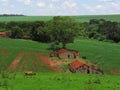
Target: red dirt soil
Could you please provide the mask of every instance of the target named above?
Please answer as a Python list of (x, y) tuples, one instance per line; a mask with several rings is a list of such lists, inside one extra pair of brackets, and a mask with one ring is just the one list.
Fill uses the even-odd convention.
[(24, 55), (25, 60), (23, 60), (21, 64), (20, 64), (18, 68), (19, 70), (19, 72), (23, 72), (27, 70), (28, 69), (28, 65), (29, 59), (28, 58), (30, 54), (29, 52), (25, 52)]
[(120, 75), (120, 70), (112, 70), (111, 73), (116, 75)]
[(60, 72), (64, 70), (58, 67), (59, 66), (65, 64), (67, 62), (64, 62), (56, 60), (52, 60), (48, 57), (43, 57), (42, 60), (45, 65), (50, 66), (51, 69), (56, 72)]
[(18, 64), (22, 58), (24, 54), (25, 53), (19, 53), (18, 57), (13, 61), (7, 69), (8, 72), (11, 72), (15, 70)]
[(5, 54), (8, 52), (6, 50), (2, 49), (1, 51), (0, 49), (0, 53)]
[(59, 69), (52, 60), (48, 57), (45, 57), (45, 55), (42, 59), (43, 63), (47, 66), (51, 66), (50, 67), (53, 71), (57, 72), (61, 71)]

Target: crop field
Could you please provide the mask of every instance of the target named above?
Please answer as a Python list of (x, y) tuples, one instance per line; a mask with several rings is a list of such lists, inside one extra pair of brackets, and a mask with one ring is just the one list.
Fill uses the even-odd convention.
[[(59, 73), (38, 73), (34, 76), (25, 76), (24, 73), (11, 73), (13, 74), (5, 73), (1, 73), (0, 78), (0, 90), (120, 90), (120, 77), (118, 76), (112, 75), (114, 76), (108, 75), (93, 75), (75, 74), (65, 73), (67, 74)], [(5, 75), (7, 76), (4, 76)]]
[(22, 52), (37, 52), (35, 53), (40, 52), (42, 52), (42, 54), (48, 54), (49, 50), (48, 52), (49, 44), (36, 42), (31, 40), (16, 39), (4, 38), (0, 38), (0, 49), (13, 51)]
[[(104, 75), (90, 74), (79, 74), (71, 73), (67, 70), (66, 72), (62, 73), (62, 68), (58, 68), (60, 67), (54, 65), (53, 61), (51, 61), (48, 57), (48, 56), (51, 51), (48, 49), (50, 45), (49, 43), (41, 43), (29, 40), (17, 39), (4, 38), (0, 38), (0, 90), (120, 90), (120, 77), (119, 75), (108, 75), (105, 71)], [(81, 57), (82, 56), (86, 56), (85, 62), (86, 61), (95, 63), (96, 61), (100, 67), (104, 70), (109, 72), (114, 71), (114, 74), (120, 73), (120, 68), (119, 64), (120, 64), (119, 58), (120, 52), (120, 44), (118, 44), (107, 42), (101, 42), (96, 40), (84, 39), (76, 38), (74, 42), (74, 43), (67, 44), (67, 48), (69, 49), (73, 49), (79, 51)], [(34, 71), (35, 71), (37, 75), (28, 76), (23, 73), (27, 70)], [(7, 71), (9, 72), (4, 72)]]
[(76, 16), (72, 18), (74, 18), (79, 22), (87, 22), (91, 19), (104, 19), (110, 21), (120, 22), (120, 17), (119, 19), (120, 15), (84, 15), (82, 16)]
[[(40, 61), (46, 58), (42, 56), (49, 56), (49, 53), (52, 51), (48, 50), (50, 44), (46, 43), (41, 43), (29, 40), (25, 40), (21, 39), (22, 40), (16, 39), (10, 39), (0, 38), (0, 67), (1, 69), (3, 65), (4, 66), (6, 70), (8, 66), (17, 58), (19, 58), (19, 55), (20, 57), (22, 52), (23, 54), (22, 58), (20, 58), (20, 62), (19, 63), (16, 67), (15, 71), (19, 71), (21, 70), (23, 71), (27, 69), (29, 70), (42, 71), (42, 70), (45, 71), (45, 70), (52, 71), (48, 68), (50, 67), (45, 66), (42, 68), (42, 63), (46, 63), (46, 61)], [(120, 71), (120, 62), (119, 58), (120, 52), (120, 44), (118, 44), (107, 42), (101, 42), (96, 40), (82, 39), (76, 38), (78, 39), (75, 39), (74, 43), (67, 44), (67, 48), (79, 51), (81, 57), (82, 56), (86, 56), (86, 63), (87, 61), (89, 62), (96, 63), (104, 70), (110, 72), (116, 70)], [(37, 65), (36, 63), (37, 61)], [(40, 65), (41, 67), (39, 67)], [(33, 67), (35, 68), (32, 68)]]
[[(52, 16), (6, 16), (4, 17), (0, 17), (0, 22), (5, 22), (16, 21), (20, 22), (21, 21), (48, 21), (52, 19), (54, 17)], [(88, 15), (74, 16), (70, 16), (76, 19), (76, 21), (81, 22), (87, 22), (91, 19), (103, 19), (107, 20), (112, 21), (120, 22), (120, 18), (119, 20), (120, 15), (119, 14), (117, 15)]]
[(22, 21), (31, 21), (29, 22), (34, 21), (47, 21), (52, 19), (54, 17), (50, 16), (8, 16), (4, 17), (0, 17), (0, 21), (3, 22), (17, 21), (19, 22)]

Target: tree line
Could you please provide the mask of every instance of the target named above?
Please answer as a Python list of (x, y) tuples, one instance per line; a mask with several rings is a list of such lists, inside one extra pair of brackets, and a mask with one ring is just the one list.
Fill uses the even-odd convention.
[(23, 16), (25, 15), (19, 14), (0, 14), (0, 17), (7, 16)]
[(0, 31), (4, 31), (8, 32), (10, 37), (12, 38), (16, 38), (19, 39), (23, 37), (21, 36), (27, 35), (31, 37), (31, 39), (36, 41), (43, 42), (47, 42), (45, 43), (52, 42), (61, 42), (63, 47), (65, 48), (67, 43), (73, 42), (75, 37), (80, 37), (85, 38), (96, 39), (102, 41), (107, 41), (120, 42), (120, 23), (118, 22), (107, 21), (103, 19), (92, 19), (88, 22), (82, 22), (84, 23), (78, 22), (74, 19), (70, 17), (68, 17), (54, 16), (52, 20), (48, 21), (43, 21), (25, 22), (26, 21), (22, 22), (0, 22)]

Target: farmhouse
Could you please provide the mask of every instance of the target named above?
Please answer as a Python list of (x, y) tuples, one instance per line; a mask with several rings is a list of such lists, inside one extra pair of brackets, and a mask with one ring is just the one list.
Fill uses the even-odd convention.
[(103, 74), (103, 72), (101, 70), (97, 69), (98, 68), (92, 65), (90, 65), (86, 63), (79, 60), (76, 60), (74, 61), (69, 64), (69, 68), (71, 72), (76, 73), (90, 74)]
[(28, 35), (24, 35), (23, 37), (22, 35), (22, 39), (30, 39), (32, 38)]
[(68, 59), (66, 58), (71, 59), (78, 58), (79, 54), (77, 51), (69, 50), (65, 49), (62, 49), (58, 50), (49, 54), (51, 55), (49, 56), (54, 57), (58, 57), (62, 59)]
[(0, 37), (7, 37), (7, 36), (6, 32), (0, 32)]

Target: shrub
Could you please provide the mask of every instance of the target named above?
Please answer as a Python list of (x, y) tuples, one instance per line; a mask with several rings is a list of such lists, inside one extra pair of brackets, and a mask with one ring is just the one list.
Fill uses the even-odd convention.
[(9, 74), (6, 72), (1, 72), (1, 77), (4, 78), (9, 78)]
[(96, 84), (101, 84), (101, 80), (98, 78), (96, 78), (94, 82)]

